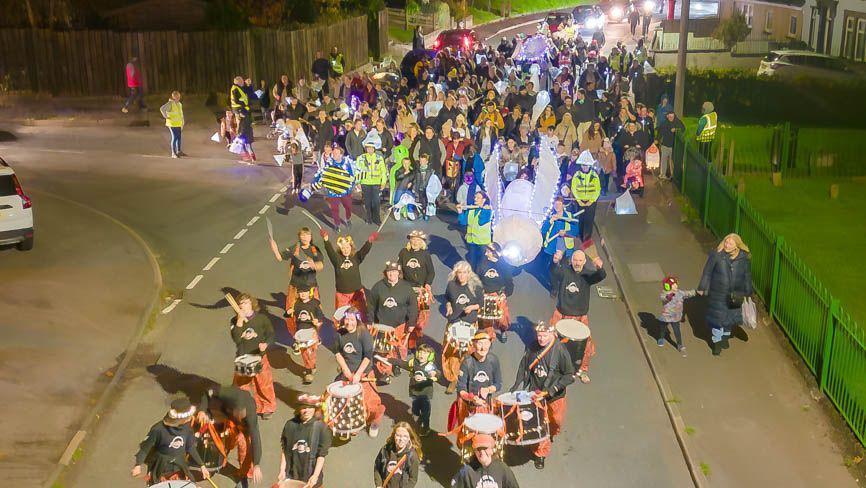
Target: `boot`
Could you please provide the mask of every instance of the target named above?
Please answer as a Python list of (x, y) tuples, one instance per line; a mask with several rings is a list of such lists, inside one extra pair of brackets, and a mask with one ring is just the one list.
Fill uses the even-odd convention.
[(719, 356), (721, 353), (722, 349), (721, 342), (717, 342), (712, 344), (712, 354), (715, 356)]
[(545, 458), (543, 457), (533, 456), (534, 458), (534, 467), (539, 470), (544, 469), (545, 463)]
[(728, 349), (730, 346), (729, 342), (729, 338), (725, 337), (720, 342), (722, 350), (723, 349)]

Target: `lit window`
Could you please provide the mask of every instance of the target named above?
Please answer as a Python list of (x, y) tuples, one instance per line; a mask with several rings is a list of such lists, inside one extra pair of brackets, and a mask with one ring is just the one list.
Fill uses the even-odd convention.
[(792, 15), (790, 17), (789, 26), (789, 30), (788, 35), (794, 37), (797, 35), (797, 27), (798, 20), (796, 16)]

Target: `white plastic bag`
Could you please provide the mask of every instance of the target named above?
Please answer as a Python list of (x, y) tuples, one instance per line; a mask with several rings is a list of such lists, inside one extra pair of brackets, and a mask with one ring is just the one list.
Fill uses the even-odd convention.
[(243, 142), (239, 139), (241, 138), (235, 138), (232, 142), (229, 148), (229, 152), (236, 154), (241, 154), (243, 151)]
[(742, 309), (741, 307), (742, 312), (743, 324), (748, 327), (752, 329), (757, 329), (757, 311), (756, 306), (750, 297), (746, 297), (743, 302)]
[(214, 142), (220, 142), (221, 139), (220, 136), (219, 132), (215, 132), (210, 139)]
[(616, 198), (615, 205), (615, 210), (616, 214), (621, 215), (636, 215), (637, 213), (636, 207), (633, 199), (630, 193), (627, 189), (622, 195)]

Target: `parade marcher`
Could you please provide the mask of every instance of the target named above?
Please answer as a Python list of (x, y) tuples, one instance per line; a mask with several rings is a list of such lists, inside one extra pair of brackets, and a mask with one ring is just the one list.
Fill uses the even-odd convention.
[[(321, 168), (313, 178), (312, 185), (321, 185), (325, 186), (326, 194), (325, 194), (332, 218), (334, 229), (339, 230), (344, 224), (347, 230), (351, 228), (352, 204), (352, 189), (354, 185), (354, 170), (350, 161), (344, 157), (343, 149), (336, 144), (332, 151), (332, 157), (325, 162), (325, 167)], [(334, 167), (341, 170), (341, 177), (326, 173), (329, 167)], [(345, 219), (341, 221), (340, 212), (340, 206), (342, 206), (345, 214)], [(327, 178), (328, 185), (323, 184)]]
[[(578, 320), (589, 326), (588, 316), (590, 297), (590, 287), (607, 277), (601, 259), (596, 257), (591, 266), (587, 266), (587, 255), (581, 250), (577, 250), (572, 255), (568, 263), (562, 260), (563, 253), (558, 250), (554, 257), (555, 266), (553, 271), (557, 303), (549, 323), (555, 326), (558, 321), (565, 318)], [(583, 383), (589, 383), (588, 371), (590, 359), (595, 353), (595, 344), (591, 336), (587, 342), (578, 375)]]
[(712, 156), (712, 147), (715, 137), (718, 120), (713, 103), (706, 100), (702, 105), (701, 110), (702, 114), (698, 121), (696, 132), (696, 140), (698, 143), (699, 150), (702, 156), (709, 161)]
[(745, 298), (751, 296), (754, 292), (751, 274), (750, 250), (738, 234), (732, 233), (726, 236), (709, 256), (703, 270), (698, 290), (699, 295), (708, 295), (706, 317), (706, 321), (711, 329), (712, 351), (715, 356), (720, 355), (721, 351), (729, 347), (729, 338), (734, 327), (743, 323), (742, 308)]
[(464, 209), (468, 209), (467, 216), (467, 228), (466, 232), (467, 254), (467, 260), (475, 270), (483, 254), (485, 247), (492, 242), (492, 212), (488, 196), (482, 190), (477, 190), (473, 198), (474, 204), (465, 206), (461, 204), (456, 205), (458, 213), (462, 212)]
[(332, 435), (326, 424), (317, 417), (317, 411), (320, 406), (321, 398), (304, 394), (300, 394), (297, 399), (294, 416), (286, 422), (281, 435), (281, 449), (280, 468), (277, 481), (294, 480), (305, 482), (304, 488), (317, 488), (322, 486), (325, 459), (332, 444)]
[(275, 337), (273, 328), (267, 316), (259, 311), (258, 301), (251, 295), (242, 292), (237, 299), (237, 304), (241, 310), (232, 323), (231, 336), (236, 345), (236, 357), (244, 355), (255, 355), (261, 358), (262, 370), (254, 376), (247, 376), (235, 373), (233, 382), (237, 386), (253, 395), (256, 405), (256, 413), (266, 420), (272, 416), (276, 408), (276, 401), (273, 380), (273, 376), (267, 354), (267, 349), (273, 342)]
[(128, 96), (121, 110), (124, 113), (128, 113), (128, 107), (137, 101), (140, 110), (146, 110), (142, 88), (141, 72), (139, 66), (139, 61), (137, 57), (132, 57), (125, 67), (125, 71), (126, 83), (128, 91)]
[(233, 81), (234, 82), (230, 89), (229, 97), (231, 110), (238, 116), (250, 114), (250, 107), (249, 98), (244, 88), (245, 83), (242, 76), (236, 76)]
[(322, 253), (316, 245), (312, 243), (312, 234), (309, 228), (303, 227), (298, 230), (298, 242), (293, 246), (281, 252), (273, 239), (270, 240), (270, 246), (275, 257), (278, 262), (289, 261), (289, 268), (290, 278), (287, 290), (285, 307), (286, 311), (287, 327), (290, 333), (294, 336), (296, 328), (292, 316), (293, 306), (297, 298), (297, 285), (305, 284), (312, 288), (313, 297), (320, 299), (316, 278), (316, 273), (322, 270), (324, 266)]
[[(478, 265), (477, 273), (483, 287), (484, 294), (482, 306), (489, 301), (496, 301), (497, 307), (501, 313), (501, 319), (490, 321), (481, 318), (481, 325), (493, 328), (498, 339), (505, 344), (507, 340), (506, 332), (509, 328), (511, 321), (506, 297), (513, 292), (512, 268), (501, 258), (501, 248), (498, 243), (492, 242), (486, 247), (484, 257)], [(488, 329), (488, 333), (493, 331)]]
[(165, 124), (169, 129), (171, 142), (170, 146), (172, 158), (177, 158), (182, 156), (186, 156), (181, 149), (181, 137), (184, 124), (184, 117), (182, 104), (180, 101), (181, 95), (179, 91), (172, 91), (169, 101), (160, 107), (160, 113), (166, 121)]
[(381, 212), (380, 208), (381, 198), (381, 193), (386, 187), (388, 174), (386, 165), (382, 156), (376, 151), (375, 142), (368, 135), (364, 143), (364, 152), (355, 161), (355, 166), (358, 173), (358, 182), (361, 186), (365, 213), (365, 220), (368, 224), (381, 225)]
[(207, 390), (203, 397), (196, 418), (198, 424), (203, 425), (212, 422), (217, 432), (224, 433), (220, 436), (226, 457), (232, 450), (237, 449), (238, 466), (237, 475), (240, 479), (239, 486), (247, 488), (250, 478), (256, 485), (262, 481), (261, 460), (263, 450), (257, 415), (253, 414), (257, 406), (250, 393), (235, 386), (216, 386)]
[(325, 243), (325, 250), (334, 268), (336, 289), (335, 298), (335, 310), (346, 305), (351, 305), (360, 310), (362, 321), (367, 322), (367, 311), (366, 296), (360, 273), (360, 266), (372, 248), (372, 244), (378, 237), (378, 232), (373, 232), (360, 248), (356, 250), (354, 241), (350, 235), (339, 236), (336, 241), (337, 250), (330, 242), (328, 232), (323, 229), (319, 232)]
[(480, 279), (467, 261), (459, 261), (454, 266), (450, 274), (446, 288), (446, 319), (449, 324), (459, 320), (472, 324), (476, 323), (483, 300), (483, 287)]
[(379, 452), (374, 463), (374, 487), (379, 488), (414, 488), (418, 481), (418, 472), (423, 455), (421, 443), (411, 426), (406, 422), (397, 422), (383, 447)]
[(660, 328), (657, 341), (658, 347), (663, 347), (666, 339), (669, 329), (673, 330), (675, 341), (674, 346), (686, 357), (686, 349), (683, 343), (682, 338), (680, 324), (683, 318), (684, 301), (687, 298), (693, 297), (697, 294), (695, 290), (681, 290), (678, 285), (678, 280), (673, 276), (669, 276), (664, 279), (662, 286), (663, 290), (660, 295), (663, 308), (662, 312), (658, 317)]
[(538, 395), (544, 395), (547, 402), (547, 417), (550, 437), (533, 446), (534, 465), (538, 469), (543, 469), (546, 457), (550, 455), (552, 440), (559, 434), (564, 423), (566, 411), (566, 387), (574, 382), (574, 365), (568, 352), (561, 342), (557, 340), (555, 328), (551, 323), (540, 322), (535, 326), (536, 341), (527, 346), (526, 351), (518, 367), (515, 382), (510, 391), (521, 389), (531, 391)]
[(189, 425), (197, 409), (186, 398), (173, 401), (169, 410), (161, 421), (151, 427), (146, 438), (142, 441), (135, 457), (135, 464), (131, 471), (133, 477), (143, 476), (148, 485), (170, 480), (192, 479), (187, 456), (193, 461), (193, 465), (200, 466), (201, 476), (205, 478), (211, 477), (196, 448), (197, 439)]
[(580, 215), (579, 232), (582, 241), (587, 241), (592, 237), (597, 201), (601, 193), (601, 184), (599, 176), (593, 167), (595, 163), (593, 156), (589, 151), (583, 151), (578, 158), (579, 171), (574, 174), (571, 184), (571, 192), (576, 201), (578, 206), (584, 212)]
[(409, 395), (412, 400), (411, 410), (413, 415), (417, 417), (420, 433), (424, 437), (430, 433), (430, 417), (432, 405), (433, 387), (438, 380), (439, 374), (435, 362), (435, 351), (427, 344), (420, 344), (412, 356), (405, 360), (396, 359), (391, 360), (393, 365), (406, 370), (410, 374), (409, 385)]
[(372, 337), (367, 329), (360, 320), (360, 314), (357, 309), (349, 308), (339, 320), (339, 333), (336, 346), (335, 357), (340, 371), (335, 380), (361, 385), (363, 389), (363, 399), (367, 415), (366, 420), (370, 437), (378, 436), (379, 429), (385, 409), (380, 397), (373, 384), (374, 376), (371, 367), (374, 353)]
[(543, 239), (544, 269), (552, 276), (552, 270), (553, 258), (557, 251), (563, 252), (563, 257), (570, 258), (576, 247), (575, 242), (578, 230), (572, 227), (571, 219), (573, 218), (572, 213), (567, 210), (562, 197), (557, 196), (554, 200), (553, 207), (551, 213), (541, 226), (541, 234)]
[(473, 456), (470, 462), (463, 465), (451, 483), (451, 488), (519, 488), (519, 484), (511, 469), (502, 461), (495, 456), (495, 440), (490, 434), (480, 434), (473, 437), (472, 442)]
[[(491, 411), (494, 394), (502, 390), (502, 380), (499, 360), (496, 355), (490, 352), (492, 338), (484, 331), (479, 331), (473, 338), (473, 353), (462, 360), (457, 383), (456, 416), (453, 423), (449, 421), (449, 430), (462, 424), (466, 418), (475, 413), (487, 413)], [(464, 432), (459, 432), (457, 440), (458, 447), (462, 446), (466, 440)]]
[(297, 331), (311, 329), (315, 331), (312, 344), (301, 344), (294, 336), (293, 353), (301, 356), (304, 369), (303, 384), (311, 384), (316, 370), (318, 344), (319, 346), (319, 331), (325, 318), (321, 308), (321, 302), (312, 296), (312, 287), (306, 283), (301, 283), (296, 286), (297, 299), (294, 303), (291, 316), (295, 329), (293, 335), (297, 335)]
[(427, 236), (423, 231), (413, 230), (407, 235), (408, 243), (398, 254), (398, 263), (403, 273), (403, 279), (410, 284), (415, 292), (418, 302), (418, 317), (414, 331), (409, 335), (408, 348), (414, 351), (419, 338), (423, 336), (423, 331), (428, 322), (433, 296), (431, 287), (435, 276), (435, 270), (430, 252), (427, 248)]
[[(400, 265), (396, 262), (385, 262), (384, 277), (371, 288), (367, 303), (368, 313), (370, 322), (389, 326), (394, 328), (393, 335), (391, 341), (393, 348), (388, 357), (405, 357), (408, 340), (407, 335), (412, 335), (418, 319), (418, 304), (416, 294), (409, 283), (400, 278)], [(376, 369), (380, 374), (380, 382), (386, 384), (390, 382), (390, 378), (393, 373), (392, 367), (381, 361), (376, 361)]]

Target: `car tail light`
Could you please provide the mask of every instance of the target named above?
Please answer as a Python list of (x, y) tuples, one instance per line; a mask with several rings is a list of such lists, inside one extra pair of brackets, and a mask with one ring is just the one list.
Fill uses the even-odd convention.
[(439, 48), (441, 44), (441, 40), (437, 38), (434, 42), (433, 46), (435, 50)]
[(31, 208), (32, 204), (31, 199), (24, 193), (22, 188), (16, 176), (12, 174), (12, 179), (14, 183), (17, 195), (22, 199), (23, 208), (26, 209)]

